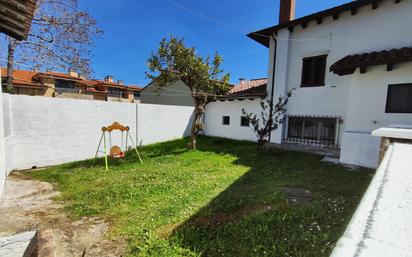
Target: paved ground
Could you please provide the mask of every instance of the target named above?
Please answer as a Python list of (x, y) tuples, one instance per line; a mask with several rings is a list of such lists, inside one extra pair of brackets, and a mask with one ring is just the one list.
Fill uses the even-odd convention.
[(15, 173), (7, 178), (4, 194), (0, 201), (0, 237), (12, 235), (22, 232), (33, 230), (37, 230), (39, 237), (39, 257), (44, 256), (62, 257), (81, 256), (122, 256), (124, 244), (120, 241), (109, 240), (107, 236), (108, 224), (103, 221), (91, 218), (84, 218), (74, 221), (67, 217), (62, 210), (62, 205), (51, 199), (60, 193), (54, 190), (51, 184), (38, 181), (24, 179), (20, 173)]

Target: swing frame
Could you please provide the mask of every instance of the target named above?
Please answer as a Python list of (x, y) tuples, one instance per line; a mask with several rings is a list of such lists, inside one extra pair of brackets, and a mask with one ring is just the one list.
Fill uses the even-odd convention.
[(103, 153), (100, 150), (100, 148), (103, 140), (103, 143), (104, 151), (103, 151), (105, 159), (105, 167), (107, 171), (109, 168), (108, 161), (107, 142), (106, 137), (106, 133), (109, 133), (109, 138), (110, 144), (111, 146), (111, 133), (112, 131), (116, 131), (118, 130), (122, 132), (121, 143), (123, 147), (124, 132), (126, 132), (126, 140), (125, 149), (123, 150), (127, 151), (128, 141), (129, 138), (131, 142), (133, 147), (134, 148), (137, 155), (141, 164), (143, 164), (143, 162), (132, 137), (129, 132), (130, 130), (129, 126), (124, 126), (117, 122), (115, 122), (109, 126), (101, 128), (102, 134), (100, 138), (99, 142), (94, 159), (93, 164), (95, 164), (97, 158), (98, 152)]

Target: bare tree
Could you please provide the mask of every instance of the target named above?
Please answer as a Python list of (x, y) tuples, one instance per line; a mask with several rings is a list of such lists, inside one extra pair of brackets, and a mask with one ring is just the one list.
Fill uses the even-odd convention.
[(78, 10), (78, 0), (38, 0), (34, 17), (28, 39), (25, 41), (19, 41), (7, 36), (7, 89), (11, 89), (13, 80), (12, 75), (15, 64), (38, 69), (64, 69), (73, 68), (88, 77), (91, 73), (90, 61), (91, 57), (91, 49), (94, 39), (102, 35), (102, 31), (98, 28), (96, 20), (87, 12)]
[(268, 142), (270, 133), (278, 129), (279, 125), (283, 123), (285, 115), (284, 115), (287, 110), (286, 107), (290, 97), (292, 96), (292, 90), (288, 91), (286, 95), (278, 98), (278, 102), (274, 105), (272, 104), (272, 100), (268, 99), (260, 102), (262, 111), (259, 119), (256, 114), (246, 112), (245, 109), (242, 109), (242, 114), (247, 117), (248, 120), (252, 129), (256, 134), (258, 138), (258, 144), (262, 145)]

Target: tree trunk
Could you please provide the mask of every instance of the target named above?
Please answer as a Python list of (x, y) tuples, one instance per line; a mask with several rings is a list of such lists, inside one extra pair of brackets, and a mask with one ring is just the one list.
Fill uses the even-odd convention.
[(189, 145), (188, 144), (189, 149), (196, 150), (196, 142), (197, 130), (197, 126), (199, 115), (199, 107), (196, 103), (195, 106), (194, 116), (191, 129), (191, 133)]
[(14, 55), (16, 47), (17, 47), (18, 41), (12, 38), (8, 37), (8, 47), (7, 66), (7, 72), (6, 87), (8, 92), (11, 93), (13, 90), (13, 80), (14, 60)]

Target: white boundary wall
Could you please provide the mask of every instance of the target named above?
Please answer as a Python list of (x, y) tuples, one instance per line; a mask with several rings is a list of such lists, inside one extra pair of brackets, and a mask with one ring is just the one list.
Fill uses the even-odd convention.
[[(189, 130), (193, 111), (193, 107), (122, 103), (87, 100), (52, 98), (37, 96), (13, 95), (3, 94), (3, 102), (6, 154), (6, 174), (12, 170), (27, 169), (36, 166), (46, 166), (93, 158), (101, 135), (101, 127), (109, 125), (115, 121), (129, 126), (132, 137), (138, 144), (143, 145), (184, 137)], [(112, 144), (121, 145), (121, 132), (112, 132)]]
[[(0, 85), (0, 197), (0, 199), (2, 194), (5, 182), (5, 179), (7, 174), (5, 156), (5, 149), (4, 138), (2, 135), (4, 134), (4, 130), (3, 115), (3, 108), (1, 108), (3, 105), (2, 88)], [(0, 84), (1, 86), (2, 85), (1, 80), (1, 75), (0, 77)], [(0, 69), (0, 74), (1, 72), (1, 67)]]

